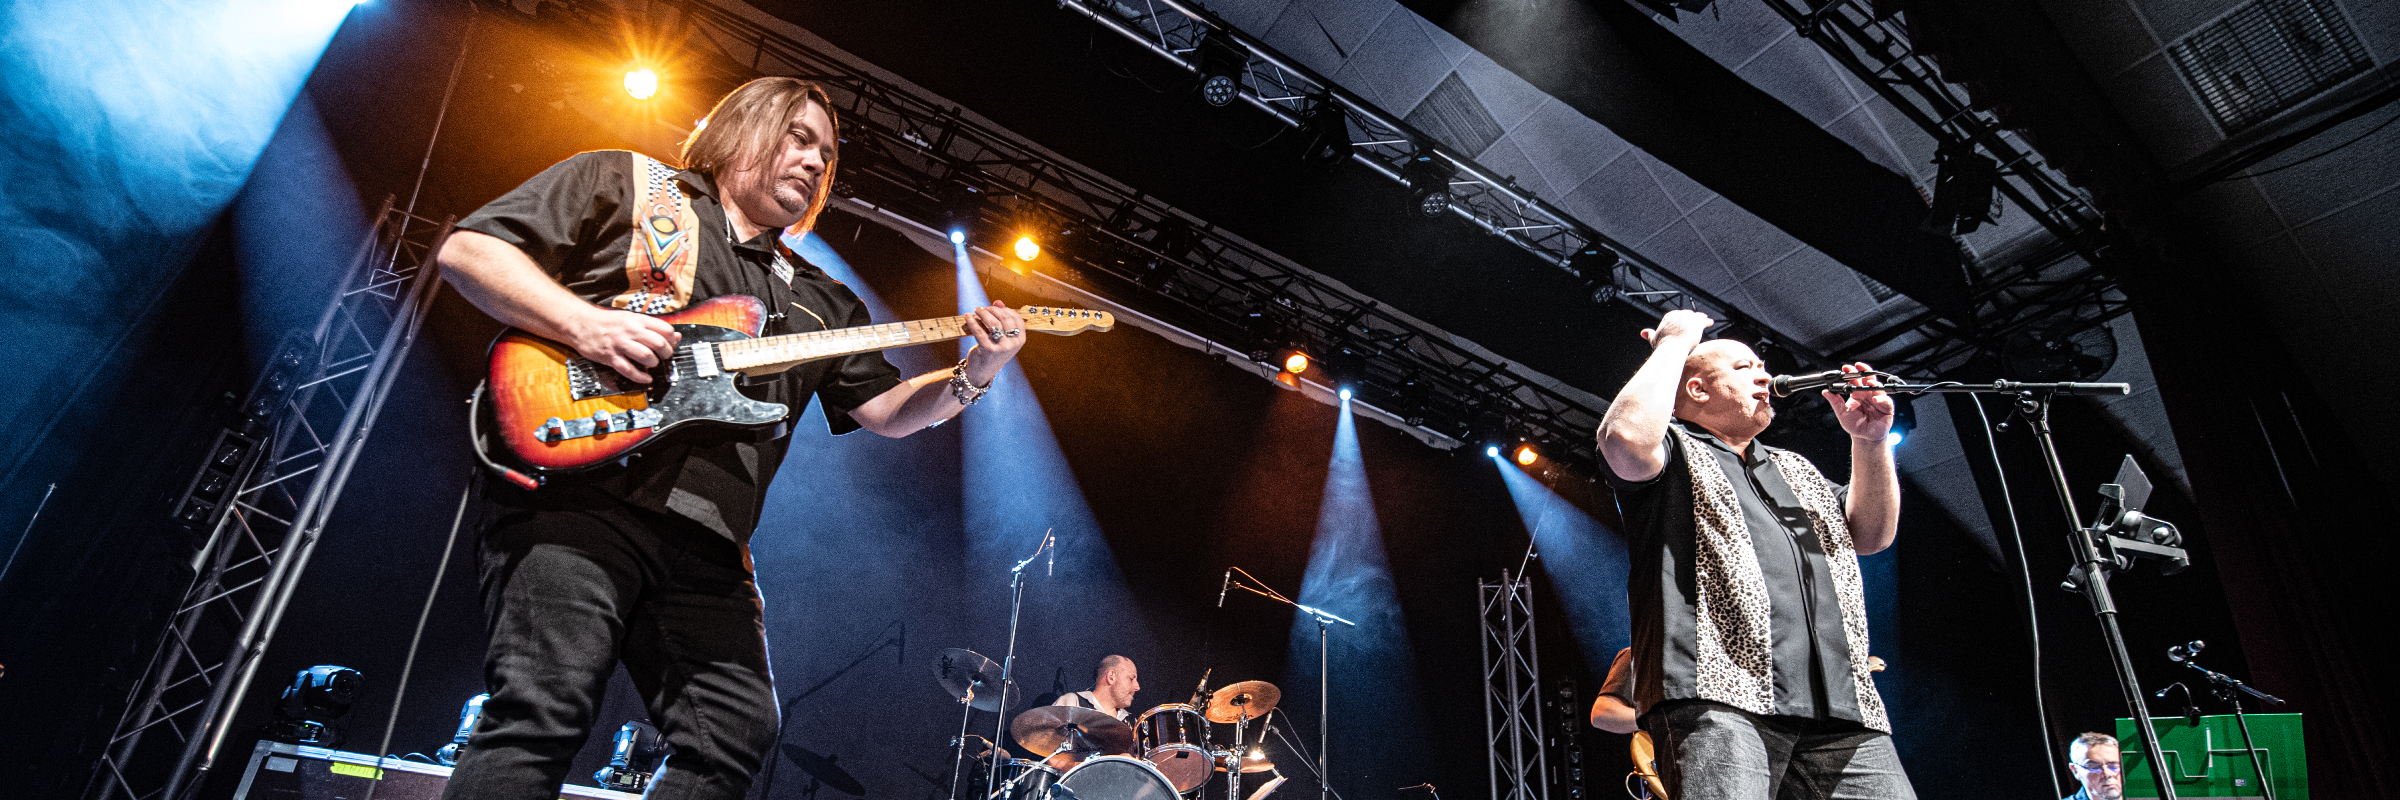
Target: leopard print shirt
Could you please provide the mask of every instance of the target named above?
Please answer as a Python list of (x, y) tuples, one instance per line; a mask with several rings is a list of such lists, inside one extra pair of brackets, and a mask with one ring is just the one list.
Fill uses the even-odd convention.
[[(1694, 563), (1698, 595), (1695, 611), (1697, 696), (1760, 715), (1775, 714), (1769, 599), (1735, 489), (1713, 458), (1685, 458), (1694, 489), (1695, 522)], [(1869, 672), (1869, 646), (1861, 572), (1834, 486), (1804, 457), (1780, 449), (1769, 454), (1806, 511), (1827, 558), (1844, 625), (1861, 723), (1889, 734), (1889, 720)], [(1685, 453), (1706, 453), (1705, 446), (1681, 428), (1670, 427)]]

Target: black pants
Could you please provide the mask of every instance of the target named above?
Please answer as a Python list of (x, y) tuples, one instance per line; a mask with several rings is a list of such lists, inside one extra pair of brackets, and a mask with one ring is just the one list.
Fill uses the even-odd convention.
[(484, 672), (492, 696), (444, 794), (445, 800), (552, 800), (591, 731), (607, 683), (621, 657), (655, 724), (675, 751), (647, 796), (654, 798), (743, 798), (764, 761), (778, 727), (764, 638), (763, 613), (746, 547), (681, 518), (614, 504), (568, 509), (528, 510), (489, 503), (479, 538), (480, 583), (490, 642)]

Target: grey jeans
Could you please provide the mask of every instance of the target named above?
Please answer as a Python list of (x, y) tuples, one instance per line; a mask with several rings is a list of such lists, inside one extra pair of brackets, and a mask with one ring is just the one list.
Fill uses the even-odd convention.
[(1643, 717), (1642, 727), (1650, 733), (1659, 758), (1662, 777), (1673, 800), (1913, 800), (1916, 796), (1888, 735), (1852, 722), (1755, 715), (1716, 702), (1690, 701), (1661, 707)]

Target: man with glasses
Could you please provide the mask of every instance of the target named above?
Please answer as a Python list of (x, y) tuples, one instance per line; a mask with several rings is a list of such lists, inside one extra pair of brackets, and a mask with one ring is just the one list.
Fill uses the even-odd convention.
[(2122, 773), (2123, 768), (2118, 740), (2111, 736), (2099, 733), (2084, 733), (2071, 743), (2069, 764), (2071, 771), (2081, 785), (2078, 791), (2064, 800), (2123, 800)]

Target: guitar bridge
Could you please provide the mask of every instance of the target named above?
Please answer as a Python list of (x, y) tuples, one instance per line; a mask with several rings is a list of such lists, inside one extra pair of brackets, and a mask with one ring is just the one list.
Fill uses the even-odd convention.
[(591, 416), (566, 419), (552, 416), (539, 425), (533, 436), (538, 442), (553, 443), (570, 439), (585, 438), (612, 432), (621, 432), (655, 427), (664, 415), (657, 409), (644, 408), (615, 413), (599, 412)]
[(646, 387), (626, 378), (614, 369), (586, 359), (578, 358), (566, 362), (569, 381), (570, 396), (575, 400), (640, 393), (646, 391)]

